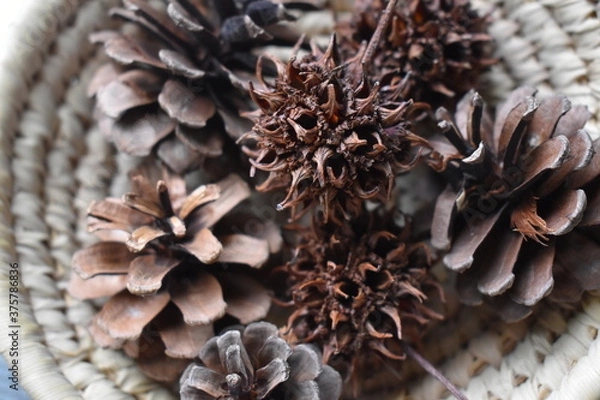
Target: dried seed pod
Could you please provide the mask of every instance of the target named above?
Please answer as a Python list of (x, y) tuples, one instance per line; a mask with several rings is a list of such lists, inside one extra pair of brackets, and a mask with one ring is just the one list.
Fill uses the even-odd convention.
[[(273, 236), (280, 235), (269, 228), (270, 238), (256, 237), (237, 232), (215, 236), (212, 231), (214, 225), (250, 194), (249, 188), (239, 177), (231, 176), (215, 184), (202, 186), (187, 195), (183, 179), (147, 164), (132, 173), (132, 191), (119, 200), (110, 198), (90, 205), (88, 212), (88, 228), (103, 240), (74, 254), (72, 262), (73, 272), (69, 286), (69, 293), (77, 298), (86, 299), (111, 296), (91, 323), (90, 330), (99, 345), (123, 349), (137, 360), (142, 370), (155, 379), (172, 381), (178, 377), (190, 358), (195, 357), (200, 348), (213, 334), (212, 322), (227, 314), (247, 323), (263, 318), (269, 309), (271, 300), (268, 291), (241, 266), (259, 268), (269, 257)], [(223, 264), (228, 264), (228, 272), (224, 273)]]
[[(382, 96), (393, 99), (399, 95), (403, 97), (439, 105), (447, 98), (459, 95), (474, 87), (476, 79), (482, 70), (494, 62), (489, 56), (491, 38), (486, 32), (486, 19), (478, 15), (467, 0), (444, 0), (440, 1), (420, 0), (399, 1), (393, 11), (392, 20), (373, 58), (376, 73), (374, 80), (382, 82)], [(353, 55), (360, 49), (362, 41), (369, 41), (378, 26), (381, 12), (386, 8), (386, 0), (361, 0), (356, 3), (355, 12), (350, 21), (341, 22), (336, 28), (341, 38), (340, 44), (344, 54)], [(408, 85), (399, 85), (409, 73)]]
[(277, 207), (281, 209), (292, 208), (292, 218), (296, 218), (315, 204), (322, 205), (325, 219), (338, 221), (356, 216), (365, 199), (388, 200), (396, 174), (411, 169), (417, 161), (420, 148), (426, 141), (410, 132), (406, 117), (411, 109), (411, 102), (383, 103), (379, 100), (377, 86), (371, 86), (364, 72), (359, 73), (340, 64), (335, 38), (333, 36), (324, 54), (314, 46), (312, 53), (300, 59), (293, 58), (286, 64), (271, 58), (279, 74), (272, 83), (262, 77), (262, 68), (265, 58), (258, 61), (257, 72), (262, 88), (250, 87), (252, 99), (260, 108), (251, 116), (256, 120), (253, 129), (245, 137), (249, 144), (243, 148), (252, 163), (252, 176), (256, 169), (268, 172), (268, 178), (256, 189), (263, 191), (283, 188), (288, 192), (285, 198)]
[(265, 322), (258, 322), (237, 330), (230, 330), (208, 341), (200, 351), (199, 361), (190, 365), (184, 373), (180, 381), (181, 398), (185, 400), (200, 399), (263, 400), (279, 400), (283, 399), (296, 400), (304, 399), (325, 400), (337, 400), (340, 396), (342, 383), (340, 375), (331, 367), (321, 365), (320, 356), (311, 346), (299, 345), (292, 348), (280, 337), (276, 326)]
[[(437, 111), (439, 125), (448, 140), (432, 141), (432, 145), (443, 155), (437, 161), (437, 168), (444, 168), (450, 184), (437, 201), (432, 230), (432, 242), (437, 248), (449, 250), (443, 261), (451, 269), (459, 272), (458, 287), (465, 301), (472, 304), (481, 303), (488, 295), (506, 320), (517, 320), (528, 315), (533, 305), (550, 294), (555, 284), (561, 287), (557, 297), (577, 296), (584, 290), (600, 288), (600, 274), (596, 272), (600, 251), (591, 234), (599, 225), (588, 197), (597, 199), (597, 177), (600, 170), (594, 148), (598, 149), (598, 141), (594, 144), (583, 128), (590, 115), (584, 106), (573, 106), (564, 96), (555, 95), (538, 101), (532, 88), (522, 87), (515, 90), (497, 112), (495, 122), (491, 119), (480, 96), (472, 91), (460, 101), (454, 120), (444, 108)], [(573, 249), (582, 246), (589, 251), (576, 253)]]
[(360, 381), (359, 373), (365, 363), (374, 361), (374, 353), (386, 360), (401, 360), (405, 357), (402, 343), (418, 343), (424, 331), (423, 326), (431, 319), (442, 318), (428, 306), (426, 290), (441, 290), (430, 273), (431, 254), (425, 243), (407, 243), (409, 229), (394, 226), (389, 215), (378, 215), (374, 213), (364, 213), (362, 219), (343, 226), (319, 223), (315, 220), (311, 229), (304, 232), (292, 260), (280, 269), (287, 274), (292, 285), (289, 293), (295, 310), (290, 317), (286, 331), (290, 342), (315, 343), (324, 348), (324, 361), (345, 364), (355, 386)]
[[(251, 127), (251, 122), (239, 116), (239, 112), (249, 110), (251, 106), (246, 95), (246, 82), (257, 60), (250, 49), (275, 41), (284, 45), (292, 45), (300, 36), (278, 23), (293, 20), (285, 5), (264, 0), (246, 2), (240, 6), (232, 0), (220, 1), (218, 5), (212, 1), (168, 0), (166, 9), (153, 7), (152, 2), (141, 0), (123, 0), (123, 7), (111, 9), (111, 14), (142, 27), (141, 31), (125, 33), (111, 31), (99, 32), (92, 35), (92, 41), (103, 44), (107, 54), (115, 63), (106, 65), (98, 71), (89, 88), (89, 94), (96, 96), (100, 126), (115, 143), (119, 150), (135, 156), (145, 156), (154, 151), (174, 171), (182, 173), (201, 165), (204, 159), (221, 156), (226, 132), (236, 139)], [(270, 29), (277, 24), (277, 33), (271, 34)]]

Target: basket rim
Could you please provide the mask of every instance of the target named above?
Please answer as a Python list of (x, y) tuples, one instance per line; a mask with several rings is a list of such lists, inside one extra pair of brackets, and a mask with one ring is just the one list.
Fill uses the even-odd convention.
[[(26, 9), (20, 20), (15, 23), (11, 30), (12, 34), (5, 38), (6, 53), (1, 63), (0, 76), (0, 85), (3, 95), (0, 101), (0, 161), (3, 173), (0, 174), (0, 237), (0, 257), (3, 261), (0, 267), (0, 286), (5, 289), (8, 296), (10, 286), (9, 273), (12, 263), (19, 263), (11, 211), (14, 190), (12, 170), (13, 143), (17, 134), (19, 120), (25, 107), (27, 96), (34, 83), (34, 77), (40, 70), (49, 53), (51, 45), (64, 31), (70, 18), (76, 14), (83, 2), (79, 0), (48, 0), (46, 1), (29, 1), (24, 5)], [(27, 288), (18, 280), (18, 316), (19, 346), (17, 359), (19, 367), (19, 387), (36, 399), (82, 399), (82, 395), (64, 375), (49, 348), (44, 345), (45, 339), (41, 328), (34, 315)], [(7, 328), (12, 325), (9, 316), (9, 301), (2, 301), (0, 308), (0, 323)], [(0, 351), (6, 360), (10, 360), (11, 338), (3, 334), (0, 343)]]
[[(24, 18), (14, 29), (15, 35), (11, 37), (9, 48), (11, 59), (2, 62), (3, 67), (0, 71), (0, 82), (4, 95), (0, 102), (0, 166), (4, 167), (0, 173), (0, 187), (4, 189), (0, 193), (0, 256), (4, 262), (1, 266), (0, 285), (8, 290), (10, 286), (9, 277), (10, 263), (19, 262), (16, 247), (16, 239), (13, 229), (13, 216), (11, 212), (14, 186), (12, 169), (13, 143), (17, 135), (19, 121), (26, 104), (27, 95), (34, 84), (34, 77), (41, 69), (50, 52), (51, 45), (66, 29), (65, 25), (89, 0), (48, 0), (44, 2), (32, 2)], [(28, 289), (22, 285), (19, 308), (20, 336), (20, 359), (36, 360), (35, 365), (28, 363), (21, 364), (20, 384), (34, 398), (46, 399), (67, 398), (72, 399), (83, 398), (83, 393), (66, 376), (61, 369), (60, 364), (45, 343), (43, 328), (37, 323), (30, 300), (27, 295)], [(600, 376), (591, 374), (583, 376), (584, 366), (600, 371), (597, 360), (592, 356), (600, 350), (600, 338), (593, 343), (595, 349), (589, 349), (589, 354), (576, 361), (580, 364), (577, 370), (567, 371), (563, 381), (579, 379), (578, 385), (572, 390), (583, 390), (582, 380)], [(0, 311), (0, 321), (9, 327), (9, 309), (8, 302), (3, 302)], [(4, 335), (0, 341), (0, 351), (8, 360), (8, 353), (11, 345), (10, 338)], [(54, 25), (57, 29), (49, 30), (48, 15), (53, 15), (57, 18)], [(22, 39), (34, 37), (40, 39), (35, 45)], [(600, 299), (588, 300), (595, 307), (600, 306)], [(107, 4), (112, 0), (90, 0)], [(55, 13), (58, 8), (69, 12)], [(478, 375), (474, 375), (471, 379), (477, 379)]]

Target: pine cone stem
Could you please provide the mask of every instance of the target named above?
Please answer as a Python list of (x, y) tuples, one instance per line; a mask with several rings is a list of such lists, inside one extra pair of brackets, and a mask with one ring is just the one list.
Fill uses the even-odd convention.
[(403, 341), (403, 349), (406, 354), (412, 358), (424, 369), (431, 375), (436, 379), (442, 383), (450, 392), (454, 396), (459, 400), (468, 400), (466, 396), (453, 384), (437, 369), (427, 360), (419, 353), (409, 345)]

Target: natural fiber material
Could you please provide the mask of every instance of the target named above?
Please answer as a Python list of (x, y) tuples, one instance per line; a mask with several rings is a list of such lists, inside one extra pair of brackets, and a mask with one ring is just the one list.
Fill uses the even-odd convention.
[[(169, 393), (143, 376), (128, 358), (117, 352), (96, 349), (84, 327), (93, 311), (89, 305), (77, 302), (65, 296), (63, 289), (70, 256), (81, 245), (74, 239), (80, 235), (74, 229), (90, 199), (107, 194), (109, 181), (115, 169), (110, 156), (111, 150), (97, 130), (88, 131), (91, 106), (81, 82), (89, 80), (91, 73), (98, 66), (91, 59), (95, 49), (87, 40), (88, 34), (108, 24), (106, 9), (117, 1), (95, 1), (86, 3), (71, 0), (41, 2), (32, 9), (27, 21), (15, 34), (16, 46), (0, 80), (4, 94), (1, 106), (2, 179), (2, 286), (7, 288), (9, 263), (18, 263), (20, 267), (19, 308), (20, 337), (19, 346), (20, 385), (35, 399), (75, 399), (79, 398), (118, 399), (133, 398), (135, 394), (152, 393), (149, 397), (169, 398)], [(2, 326), (9, 327), (7, 301), (2, 305)], [(8, 357), (9, 339), (5, 333), (2, 337), (2, 353)], [(95, 154), (86, 155), (91, 147)]]
[[(545, 309), (540, 312), (532, 325), (525, 323), (492, 326), (471, 338), (466, 348), (440, 364), (441, 370), (453, 383), (462, 388), (469, 399), (538, 399), (542, 398), (557, 399), (597, 399), (600, 394), (598, 363), (598, 330), (600, 326), (600, 302), (597, 296), (588, 295), (583, 302), (583, 310), (568, 318), (556, 309)], [(446, 389), (432, 377), (425, 377), (397, 399), (436, 399), (445, 397)], [(448, 349), (447, 343), (441, 342), (442, 348)]]
[(594, 139), (600, 132), (598, 121), (598, 112), (600, 108), (600, 20), (597, 15), (600, 5), (586, 0), (546, 0), (527, 2), (516, 0), (474, 0), (481, 12), (491, 12), (491, 25), (489, 29), (495, 40), (497, 57), (502, 61), (486, 75), (482, 85), (498, 101), (506, 98), (509, 91), (521, 85), (529, 85), (539, 89), (541, 95), (547, 95), (550, 90), (566, 95), (575, 104), (586, 104), (595, 118), (585, 127)]
[[(20, 336), (19, 349), (20, 385), (35, 399), (175, 399), (175, 394), (145, 377), (128, 357), (118, 351), (97, 349), (85, 327), (96, 311), (91, 303), (77, 301), (65, 294), (72, 254), (93, 240), (85, 231), (84, 213), (90, 201), (125, 192), (126, 173), (133, 160), (114, 156), (112, 148), (91, 121), (92, 106), (84, 91), (91, 76), (102, 62), (87, 39), (89, 32), (109, 27), (109, 19), (103, 17), (116, 0), (50, 0), (36, 3), (25, 23), (15, 31), (11, 60), (1, 71), (0, 139), (0, 285), (7, 294), (9, 262), (20, 264), (19, 310)], [(531, 321), (512, 325), (490, 321), (484, 309), (458, 308), (430, 337), (425, 355), (472, 399), (596, 399), (600, 397), (600, 298), (586, 294), (582, 310), (557, 310), (544, 303)], [(597, 116), (600, 105), (600, 21), (592, 11), (600, 11), (588, 0), (542, 0), (535, 2), (477, 0), (484, 9), (496, 8), (492, 15), (492, 34), (496, 39), (501, 62), (486, 78), (486, 89), (497, 99), (505, 98), (509, 91), (522, 83), (541, 87), (542, 93), (552, 88), (567, 95), (575, 103), (586, 104), (596, 118), (587, 126), (593, 137), (598, 134)], [(414, 381), (399, 398), (434, 399), (445, 396), (445, 389), (430, 377)], [(0, 325), (9, 326), (8, 301), (3, 300), (0, 309)], [(1, 334), (0, 350), (8, 360), (9, 336)], [(407, 379), (414, 369), (407, 364)]]

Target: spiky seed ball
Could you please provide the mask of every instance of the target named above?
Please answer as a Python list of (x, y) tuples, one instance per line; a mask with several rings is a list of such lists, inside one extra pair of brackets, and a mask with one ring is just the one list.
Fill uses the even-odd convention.
[(251, 96), (260, 109), (252, 115), (255, 121), (253, 129), (244, 138), (253, 140), (253, 145), (243, 147), (253, 166), (250, 174), (254, 175), (256, 169), (268, 172), (269, 176), (257, 189), (263, 192), (283, 187), (288, 193), (277, 207), (281, 209), (292, 208), (292, 218), (298, 218), (300, 206), (305, 210), (318, 203), (322, 206), (326, 220), (347, 219), (356, 215), (365, 199), (388, 200), (396, 174), (411, 169), (418, 158), (416, 149), (426, 141), (410, 132), (406, 117), (412, 106), (412, 101), (383, 103), (378, 99), (378, 85), (371, 86), (364, 73), (358, 74), (345, 66), (354, 64), (357, 59), (341, 65), (335, 38), (333, 36), (324, 54), (313, 45), (313, 53), (299, 59), (293, 58), (286, 64), (270, 57), (279, 72), (274, 82), (266, 82), (261, 74), (264, 58), (258, 63), (257, 74), (264, 87), (260, 89), (250, 86)]
[(426, 293), (431, 289), (438, 290), (438, 286), (430, 272), (431, 258), (429, 249), (423, 244), (409, 241), (409, 227), (400, 228), (392, 223), (390, 214), (363, 213), (362, 218), (344, 226), (314, 222), (312, 228), (304, 232), (293, 259), (280, 269), (287, 274), (291, 288), (288, 294), (295, 310), (289, 317), (287, 331), (288, 339), (293, 342), (312, 343), (323, 346), (324, 360), (348, 369), (354, 381), (364, 363), (377, 362), (377, 358), (372, 355), (379, 355), (385, 360), (400, 360), (404, 358), (403, 343), (418, 343), (424, 331), (423, 326), (430, 320), (442, 317), (431, 309)]
[[(491, 36), (486, 33), (486, 18), (479, 15), (468, 0), (410, 0), (397, 2), (392, 11), (391, 23), (386, 30), (374, 56), (373, 62), (378, 72), (373, 78), (382, 82), (384, 96), (393, 96), (399, 92), (404, 96), (408, 96), (417, 101), (439, 104), (449, 98), (465, 92), (474, 86), (482, 70), (495, 62), (490, 56), (490, 48)], [(355, 10), (350, 21), (341, 21), (335, 29), (340, 35), (340, 46), (344, 54), (353, 54), (361, 47), (361, 43), (368, 40), (374, 35), (383, 11), (389, 3), (387, 0), (357, 0)], [(410, 73), (409, 84), (400, 89), (396, 86)]]

